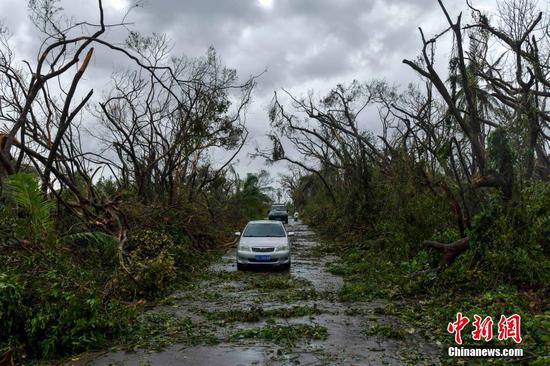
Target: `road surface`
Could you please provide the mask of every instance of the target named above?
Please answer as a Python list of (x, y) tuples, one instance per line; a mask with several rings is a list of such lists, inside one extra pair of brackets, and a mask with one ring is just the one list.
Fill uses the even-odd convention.
[(395, 365), (438, 364), (439, 349), (434, 345), (428, 344), (417, 334), (399, 333), (407, 336), (396, 336), (390, 332), (373, 332), (368, 329), (391, 329), (406, 326), (397, 319), (383, 314), (386, 301), (352, 302), (340, 302), (337, 295), (344, 281), (327, 270), (327, 265), (339, 259), (323, 253), (314, 233), (305, 224), (290, 222), (286, 230), (295, 232), (292, 242), (292, 267), (289, 272), (255, 271), (237, 272), (235, 264), (235, 249), (229, 251), (193, 289), (176, 292), (164, 304), (151, 311), (169, 318), (189, 319), (197, 336), (179, 338), (175, 335), (174, 343), (157, 352), (141, 349), (131, 352), (122, 350), (95, 354), (91, 359), (82, 358), (75, 364), (100, 366), (115, 365), (344, 365)]

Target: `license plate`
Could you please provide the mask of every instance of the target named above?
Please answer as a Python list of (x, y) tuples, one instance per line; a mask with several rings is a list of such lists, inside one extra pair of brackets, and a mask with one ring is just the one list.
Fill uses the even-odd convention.
[(271, 260), (271, 256), (269, 255), (256, 255), (255, 258), (257, 261), (269, 261)]

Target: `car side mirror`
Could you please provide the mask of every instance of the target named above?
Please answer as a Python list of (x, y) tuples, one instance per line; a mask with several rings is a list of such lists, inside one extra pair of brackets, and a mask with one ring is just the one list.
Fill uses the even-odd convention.
[(241, 232), (235, 232), (234, 235), (237, 236), (241, 236)]
[(293, 232), (289, 232), (288, 231), (287, 236), (294, 236), (295, 233)]

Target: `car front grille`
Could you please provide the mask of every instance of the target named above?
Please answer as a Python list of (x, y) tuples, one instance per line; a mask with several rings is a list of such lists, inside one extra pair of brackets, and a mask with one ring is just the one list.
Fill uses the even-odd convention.
[(276, 248), (270, 247), (252, 247), (252, 251), (255, 252), (274, 252), (274, 249)]

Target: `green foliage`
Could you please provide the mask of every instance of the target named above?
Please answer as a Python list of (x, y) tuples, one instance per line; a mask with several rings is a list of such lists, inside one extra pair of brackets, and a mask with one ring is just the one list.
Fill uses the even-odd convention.
[(106, 233), (99, 231), (91, 231), (87, 232), (80, 232), (67, 235), (62, 237), (58, 240), (60, 244), (65, 244), (70, 246), (74, 256), (79, 255), (83, 260), (85, 266), (97, 268), (100, 267), (109, 267), (113, 268), (117, 263), (118, 247), (118, 241), (112, 236)]
[(173, 238), (169, 235), (162, 232), (150, 230), (140, 230), (133, 233), (128, 240), (127, 249), (133, 259), (137, 259), (137, 260), (156, 257), (162, 252), (169, 252), (175, 245)]
[[(396, 260), (409, 259), (416, 255), (422, 241), (430, 238), (440, 232), (454, 229), (456, 221), (447, 198), (436, 194), (421, 184), (421, 178), (416, 176), (420, 167), (412, 167), (398, 160), (386, 169), (394, 171), (389, 177), (372, 166), (370, 185), (370, 195), (367, 203), (348, 195), (346, 187), (335, 187), (336, 203), (329, 199), (324, 190), (309, 188), (310, 194), (304, 202), (302, 210), (304, 220), (315, 228), (323, 235), (353, 241), (359, 246), (387, 252)], [(310, 183), (320, 187), (318, 180), (312, 179)]]
[[(399, 300), (399, 307), (383, 309), (387, 314), (402, 317), (415, 329), (424, 329), (423, 335), (442, 344), (451, 342), (445, 326), (460, 311), (472, 318), (474, 313), (494, 316), (517, 313), (522, 316), (524, 340), (522, 346), (531, 356), (535, 364), (545, 364), (550, 347), (547, 310), (550, 276), (550, 184), (542, 182), (530, 182), (521, 189), (519, 185), (514, 185), (513, 167), (515, 156), (503, 131), (495, 131), (489, 139), (490, 171), (502, 175), (508, 190), (464, 192), (464, 198), (457, 195), (455, 203), (449, 199), (457, 187), (444, 176), (431, 177), (431, 190), (421, 183), (427, 179), (418, 173), (423, 167), (405, 164), (406, 159), (393, 159), (382, 175), (373, 167), (370, 188), (371, 192), (370, 203), (348, 200), (345, 190), (335, 185), (336, 202), (331, 202), (314, 178), (310, 177), (308, 186), (299, 187), (302, 191), (293, 195), (301, 198), (303, 218), (325, 236), (334, 240), (325, 250), (341, 255), (342, 260), (330, 265), (329, 270), (344, 277), (345, 282), (338, 295), (343, 302), (367, 301), (379, 298)], [(441, 273), (436, 271), (442, 253), (421, 246), (422, 241), (428, 239), (450, 244), (464, 235), (469, 236), (469, 248)], [(465, 215), (465, 207), (471, 219), (465, 221), (466, 231), (461, 235), (453, 206), (458, 201)], [(402, 337), (402, 333), (384, 325), (377, 325), (367, 330), (368, 334)], [(466, 344), (478, 345), (466, 334)], [(437, 189), (434, 182), (442, 182), (443, 189)], [(357, 211), (363, 207), (371, 207), (369, 212)], [(493, 343), (494, 347), (502, 347), (502, 343)]]
[[(135, 310), (126, 307), (114, 299), (105, 299), (105, 286), (110, 278), (109, 273), (89, 271), (88, 267), (75, 263), (62, 252), (30, 253), (25, 251), (17, 254), (20, 274), (16, 277), (4, 273), (0, 274), (0, 326), (2, 334), (0, 338), (0, 347), (6, 342), (25, 351), (30, 357), (45, 358), (72, 353), (101, 346), (126, 329), (128, 322), (135, 314)], [(7, 267), (13, 267), (8, 257), (0, 251), (0, 258)]]
[(108, 178), (101, 177), (98, 181), (94, 186), (94, 188), (97, 193), (102, 195), (106, 197), (109, 197), (115, 194), (119, 191), (119, 188), (117, 182), (111, 179), (106, 179)]
[(215, 344), (220, 342), (210, 330), (199, 324), (188, 317), (180, 318), (169, 312), (157, 312), (151, 311), (143, 314), (136, 319), (127, 333), (122, 339), (122, 343), (130, 350), (145, 349), (159, 351), (171, 344), (176, 343), (189, 345), (206, 344)]
[(120, 306), (116, 301), (105, 304), (100, 295), (95, 289), (83, 288), (75, 290), (72, 283), (66, 281), (60, 273), (53, 271), (46, 275), (50, 282), (50, 288), (39, 288), (33, 299), (43, 305), (34, 309), (32, 316), (27, 321), (25, 327), (27, 341), (36, 354), (42, 357), (48, 358), (58, 354), (66, 354), (88, 349), (100, 347), (105, 344), (108, 339), (121, 332), (125, 326), (125, 321), (133, 314), (131, 309)]
[(460, 234), (456, 228), (448, 228), (441, 231), (436, 232), (431, 238), (431, 240), (437, 241), (445, 243), (450, 243), (459, 239), (460, 239)]
[[(362, 301), (380, 298), (399, 300), (398, 305), (391, 302), (382, 309), (376, 310), (383, 314), (400, 317), (412, 328), (420, 330), (423, 335), (435, 342), (446, 344), (452, 342), (452, 336), (446, 330), (446, 324), (456, 317), (456, 312), (460, 311), (472, 320), (473, 314), (488, 315), (495, 317), (516, 313), (522, 315), (522, 348), (539, 360), (543, 360), (550, 350), (550, 332), (547, 312), (540, 314), (540, 308), (547, 306), (547, 290), (542, 283), (540, 288), (523, 290), (513, 285), (506, 285), (499, 279), (490, 281), (487, 275), (477, 269), (469, 269), (472, 262), (468, 255), (461, 256), (448, 270), (440, 274), (427, 270), (433, 267), (429, 253), (421, 250), (414, 259), (398, 262), (387, 259), (387, 254), (379, 251), (373, 256), (353, 249), (340, 261), (328, 268), (333, 272), (344, 276), (345, 283), (339, 293), (340, 299), (344, 301)], [(381, 334), (385, 336), (399, 338), (404, 335), (403, 330), (385, 325), (376, 325), (365, 330), (368, 335)], [(479, 342), (473, 341), (469, 332), (463, 333), (465, 345), (479, 346)], [(503, 343), (494, 340), (491, 346), (502, 347)]]
[[(4, 182), (5, 204), (0, 207), (0, 262), (4, 263), (0, 277), (0, 347), (8, 344), (25, 352), (31, 357), (47, 358), (101, 346), (125, 328), (132, 312), (112, 298), (107, 298), (111, 276), (115, 272), (116, 240), (103, 232), (78, 232), (78, 226), (73, 224), (72, 233), (62, 235), (56, 232), (52, 217), (53, 205), (41, 192), (36, 178), (33, 174), (20, 173), (8, 177)], [(27, 246), (29, 241), (35, 244), (51, 244)]]
[(231, 204), (234, 204), (236, 211), (240, 213), (241, 216), (248, 220), (265, 218), (270, 199), (266, 194), (262, 192), (262, 188), (259, 184), (259, 177), (252, 174), (248, 174), (245, 180), (239, 183), (243, 186), (238, 186), (237, 192), (231, 197)]
[(342, 301), (358, 301), (371, 300), (377, 298), (394, 298), (403, 295), (404, 289), (399, 285), (400, 279), (420, 269), (424, 269), (427, 263), (421, 259), (414, 259), (397, 263), (393, 261), (385, 255), (382, 259), (381, 256), (373, 256), (368, 249), (361, 251), (356, 249), (352, 249), (343, 257), (342, 261), (333, 264), (328, 268), (332, 273), (344, 276), (348, 280), (340, 290), (339, 296)]
[[(151, 230), (145, 229), (132, 232), (127, 243), (126, 264), (139, 285), (135, 284), (126, 273), (118, 267), (118, 241), (110, 235), (99, 231), (79, 231), (79, 226), (73, 226), (69, 234), (51, 233), (49, 242), (54, 244), (31, 250), (25, 249), (16, 240), (0, 243), (0, 260), (8, 271), (17, 275), (0, 273), (0, 347), (15, 346), (30, 358), (51, 358), (102, 347), (134, 330), (128, 326), (135, 318), (140, 310), (138, 306), (129, 306), (120, 301), (142, 298), (152, 299), (171, 288), (176, 282), (177, 267), (182, 281), (193, 280), (189, 272), (202, 268), (212, 255), (196, 254), (189, 236), (175, 226), (167, 225), (165, 220), (156, 220), (155, 224), (167, 228)], [(8, 227), (2, 227), (1, 236), (14, 237), (14, 233), (24, 231), (29, 221), (14, 219), (11, 215), (15, 206), (0, 206), (0, 221), (9, 223)]]
[(328, 336), (327, 328), (319, 325), (300, 324), (280, 325), (271, 320), (268, 320), (266, 325), (261, 328), (244, 329), (237, 332), (230, 337), (230, 340), (234, 341), (242, 339), (260, 339), (289, 347), (293, 346), (298, 342), (302, 340), (310, 340), (314, 339), (323, 340), (327, 338)]
[(541, 183), (526, 188), (514, 202), (505, 205), (497, 198), (492, 199), (489, 205), (475, 217), (469, 236), (471, 241), (471, 249), (466, 255), (466, 259), (470, 259), (471, 266), (470, 270), (474, 269), (488, 274), (487, 280), (508, 283), (523, 286), (535, 286), (550, 282), (550, 262), (547, 255), (550, 244), (550, 230), (548, 226), (550, 222), (550, 185)]
[(103, 232), (97, 231), (93, 232), (80, 232), (69, 235), (61, 238), (61, 241), (66, 242), (86, 242), (90, 243), (104, 247), (108, 247), (112, 246), (116, 239), (112, 236)]
[(29, 237), (27, 234), (23, 237), (28, 237), (35, 240), (37, 236), (46, 234), (52, 229), (53, 223), (50, 214), (54, 206), (43, 194), (40, 190), (37, 178), (33, 175), (28, 173), (18, 173), (8, 177), (5, 182), (4, 188), (6, 192), (6, 197), (9, 203), (12, 203), (15, 207), (19, 217), (24, 221), (23, 227), (32, 229)]
[(513, 162), (515, 157), (507, 137), (505, 130), (502, 128), (498, 128), (491, 132), (488, 139), (488, 147), (487, 151), (489, 155), (491, 168), (498, 172), (507, 176), (513, 176)]
[(550, 311), (545, 311), (544, 313), (527, 318), (527, 322), (525, 324), (529, 332), (527, 335), (528, 339), (537, 344), (540, 345), (540, 351), (536, 353), (541, 354), (531, 365), (547, 365), (550, 360)]
[[(424, 249), (416, 251), (416, 255), (409, 257), (404, 249), (400, 256), (388, 247), (392, 245), (402, 248), (403, 240), (372, 239), (345, 245), (342, 260), (328, 267), (331, 272), (344, 276), (345, 283), (339, 293), (340, 299), (344, 301), (362, 301), (380, 298), (399, 300), (400, 306), (388, 306), (382, 310), (385, 314), (401, 317), (415, 329), (421, 329), (424, 336), (444, 344), (452, 342), (444, 327), (460, 311), (471, 319), (474, 314), (489, 315), (495, 317), (516, 313), (522, 316), (523, 349), (533, 356), (534, 364), (545, 364), (550, 347), (550, 331), (547, 311), (550, 271), (548, 256), (550, 204), (550, 184), (537, 183), (525, 188), (513, 201), (503, 201), (499, 195), (493, 195), (472, 221), (472, 228), (466, 233), (470, 238), (470, 248), (442, 273), (433, 271), (438, 262), (439, 254)], [(460, 235), (456, 228), (449, 227), (433, 231), (430, 239), (448, 243), (456, 240)], [(403, 332), (380, 324), (368, 329), (366, 333), (401, 337)], [(465, 344), (479, 346), (468, 333), (463, 333)], [(502, 342), (494, 341), (490, 346), (503, 347)]]
[(18, 229), (18, 221), (16, 217), (12, 214), (12, 210), (8, 207), (0, 203), (0, 248), (2, 244), (6, 245), (10, 243), (15, 241)]
[(12, 336), (22, 327), (24, 319), (25, 309), (22, 303), (23, 294), (21, 285), (18, 282), (16, 278), (5, 273), (0, 272), (0, 339), (4, 339), (9, 341)]
[(175, 259), (164, 250), (157, 255), (152, 258), (146, 258), (139, 260), (133, 258), (131, 269), (135, 277), (138, 282), (143, 295), (149, 297), (166, 291), (176, 277)]
[(142, 230), (136, 232), (129, 238), (128, 247), (130, 265), (129, 268), (138, 283), (140, 293), (144, 296), (149, 297), (165, 292), (169, 287), (176, 276), (176, 268), (174, 254), (174, 250), (176, 245), (172, 237), (166, 233), (149, 230)]
[(503, 128), (497, 128), (489, 134), (487, 153), (488, 151), (490, 167), (493, 171), (498, 173), (501, 178), (504, 182), (503, 186), (501, 187), (506, 199), (512, 197), (514, 186), (514, 172), (515, 154), (511, 146), (508, 136)]

